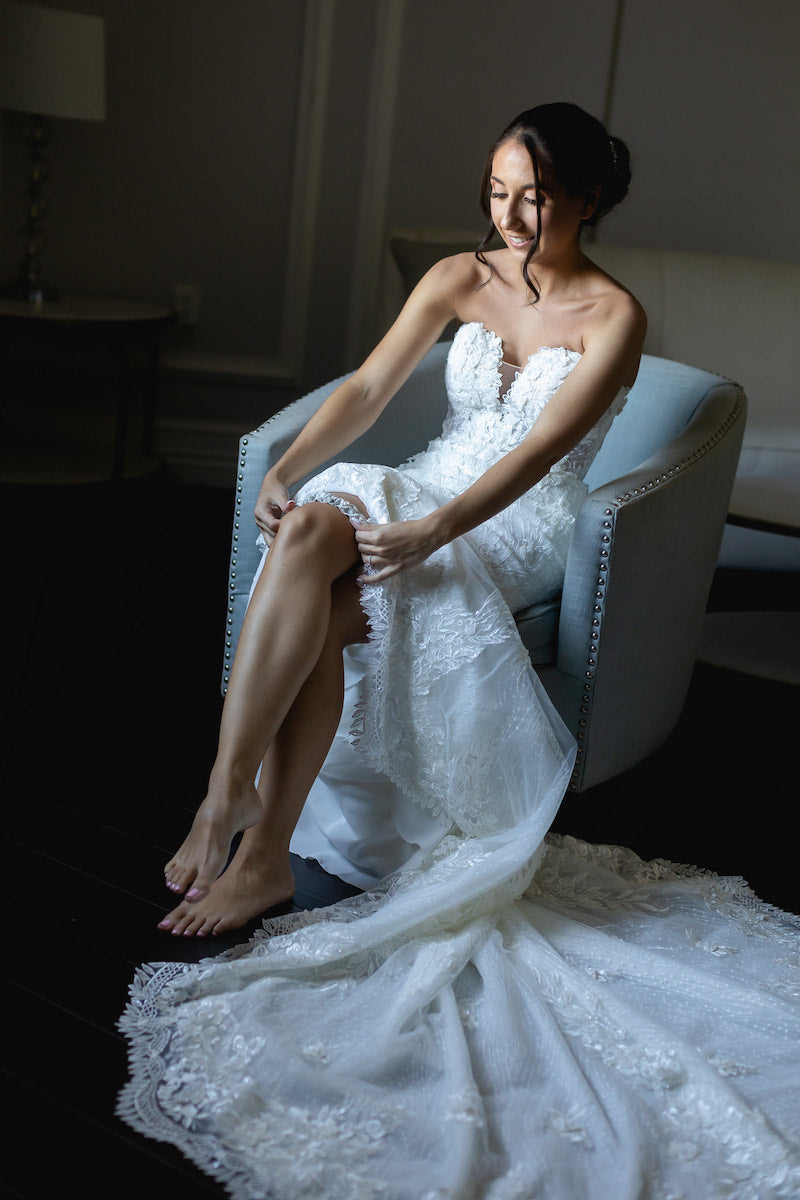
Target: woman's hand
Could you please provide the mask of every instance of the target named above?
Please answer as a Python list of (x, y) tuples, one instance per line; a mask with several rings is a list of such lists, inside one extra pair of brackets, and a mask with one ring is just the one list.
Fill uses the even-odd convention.
[(268, 472), (263, 481), (255, 507), (254, 514), (256, 524), (268, 544), (272, 541), (279, 527), (281, 518), (296, 506), (294, 501), (290, 499), (286, 487), (277, 480)]
[(400, 571), (424, 560), (445, 542), (437, 533), (430, 517), (416, 520), (393, 522), (388, 524), (376, 525), (365, 523), (354, 523), (356, 542), (364, 564), (372, 568), (374, 573), (363, 573), (358, 577), (361, 583), (370, 585), (382, 583)]

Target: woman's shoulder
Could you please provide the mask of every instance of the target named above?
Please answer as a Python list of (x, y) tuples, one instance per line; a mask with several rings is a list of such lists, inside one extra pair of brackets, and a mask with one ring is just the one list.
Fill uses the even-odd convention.
[(630, 375), (624, 380), (629, 386), (634, 382), (647, 330), (647, 318), (644, 308), (629, 289), (592, 263), (592, 274), (590, 288), (592, 302), (584, 324), (582, 340), (585, 352), (598, 350), (603, 358), (610, 352), (631, 364)]
[(646, 322), (645, 310), (633, 293), (621, 282), (589, 259), (591, 275), (591, 289), (593, 293), (598, 317), (605, 319), (613, 316), (627, 324), (637, 325)]
[(427, 273), (427, 277), (441, 285), (452, 287), (467, 287), (474, 288), (476, 284), (483, 281), (488, 273), (487, 267), (476, 258), (475, 252), (465, 251), (444, 257), (436, 262)]
[(448, 319), (460, 313), (465, 301), (489, 275), (489, 270), (477, 260), (473, 252), (462, 252), (439, 259), (422, 277), (412, 293), (413, 301), (447, 311)]

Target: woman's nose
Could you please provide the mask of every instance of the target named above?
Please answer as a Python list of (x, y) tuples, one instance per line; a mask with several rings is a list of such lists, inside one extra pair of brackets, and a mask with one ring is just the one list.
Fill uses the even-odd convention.
[(509, 203), (506, 206), (501, 217), (501, 227), (505, 229), (512, 229), (519, 226), (519, 216), (515, 205)]

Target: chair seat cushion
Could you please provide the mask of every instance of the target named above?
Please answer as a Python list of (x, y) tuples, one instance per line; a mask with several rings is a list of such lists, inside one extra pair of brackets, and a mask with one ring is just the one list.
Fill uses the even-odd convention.
[(514, 615), (523, 642), (534, 666), (555, 662), (556, 655), (559, 615), (561, 603), (561, 596), (530, 606)]

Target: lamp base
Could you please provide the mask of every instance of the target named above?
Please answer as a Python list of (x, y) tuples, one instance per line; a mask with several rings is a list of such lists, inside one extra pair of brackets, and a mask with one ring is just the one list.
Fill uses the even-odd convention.
[(26, 219), (21, 231), (24, 238), (24, 250), (17, 279), (0, 289), (0, 296), (34, 306), (56, 301), (58, 297), (56, 290), (42, 278), (41, 258), (46, 245), (42, 222), (50, 209), (43, 186), (50, 176), (50, 169), (44, 152), (52, 140), (52, 126), (43, 115), (33, 113), (30, 118), (26, 140), (29, 150), (29, 175), (27, 191), (28, 207)]

